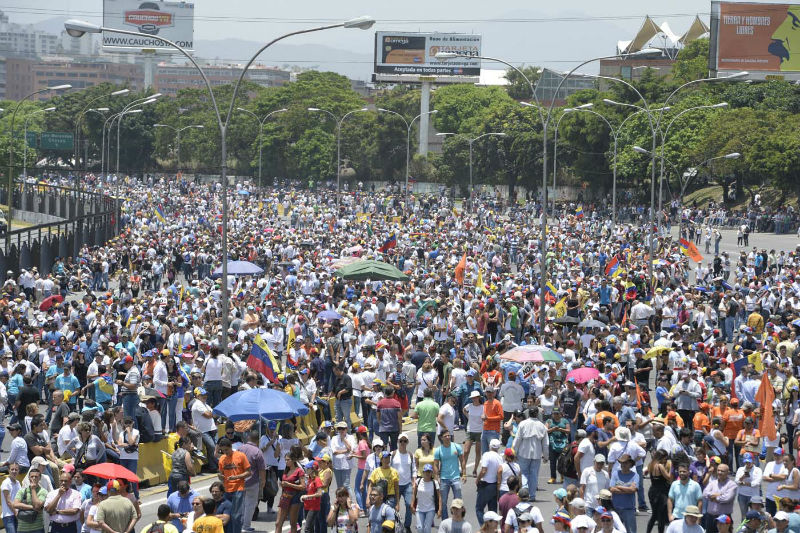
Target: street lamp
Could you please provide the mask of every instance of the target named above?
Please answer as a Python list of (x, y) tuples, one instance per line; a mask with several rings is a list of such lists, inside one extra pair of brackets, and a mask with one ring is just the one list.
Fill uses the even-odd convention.
[[(118, 184), (120, 179), (119, 172), (120, 146), (120, 131), (122, 119), (127, 113), (127, 112), (132, 106), (130, 105), (123, 109), (123, 113), (118, 116), (117, 121), (117, 135), (116, 139), (117, 143), (116, 152), (116, 169), (115, 171)], [(158, 92), (156, 96), (155, 94), (138, 105), (142, 106), (157, 102), (158, 97), (162, 95)]]
[[(547, 274), (546, 249), (547, 245), (547, 129), (552, 116), (552, 112), (555, 102), (555, 96), (546, 111), (538, 101), (533, 84), (520, 69), (503, 60), (486, 56), (469, 56), (477, 59), (495, 61), (508, 66), (518, 72), (529, 85), (533, 98), (539, 105), (528, 104), (532, 107), (536, 107), (542, 124), (543, 133), (542, 140), (543, 161), (542, 170), (542, 207), (540, 245), (541, 260), (540, 265), (540, 314), (539, 319), (540, 339), (544, 344), (544, 335), (546, 323), (545, 316), (545, 301)], [(587, 60), (579, 64), (562, 77), (554, 93), (556, 96), (566, 80), (578, 69), (589, 63), (606, 59), (614, 59), (620, 57), (635, 57), (662, 52), (657, 49), (648, 48), (633, 53), (599, 57)], [(435, 57), (439, 59), (447, 59), (458, 57), (459, 54), (448, 52), (438, 52)]]
[(378, 108), (377, 111), (391, 114), (397, 116), (403, 121), (407, 128), (406, 160), (405, 177), (405, 188), (404, 211), (408, 209), (409, 203), (408, 201), (409, 191), (410, 146), (411, 130), (415, 121), (424, 115), (429, 114), (434, 114), (438, 112), (438, 110), (432, 110), (416, 115), (410, 122), (406, 120), (404, 116), (399, 113), (383, 108)]
[(56, 107), (48, 107), (31, 113), (26, 116), (24, 122), (24, 151), (23, 176), (23, 180), (26, 181), (27, 177), (27, 133), (28, 121), (35, 115), (41, 113), (55, 111)]
[(343, 22), (290, 32), (276, 38), (262, 46), (250, 59), (243, 68), (234, 87), (229, 107), (224, 122), (221, 114), (209, 79), (191, 54), (176, 43), (157, 35), (152, 35), (128, 30), (102, 27), (88, 22), (73, 19), (65, 22), (65, 30), (73, 37), (80, 37), (86, 33), (99, 33), (105, 31), (155, 39), (175, 49), (190, 61), (200, 74), (209, 93), (209, 97), (213, 106), (220, 132), (222, 219), (221, 244), (222, 252), (222, 302), (221, 347), (224, 355), (228, 354), (228, 346), (225, 340), (229, 318), (228, 258), (227, 229), (228, 215), (227, 151), (226, 134), (235, 106), (239, 88), (248, 69), (261, 53), (274, 44), (288, 37), (340, 27), (366, 30), (373, 26), (376, 21), (371, 17), (363, 16)]
[(255, 118), (259, 123), (259, 133), (258, 137), (259, 147), (259, 160), (258, 175), (259, 187), (263, 186), (262, 179), (262, 156), (263, 142), (262, 137), (264, 124), (273, 114), (287, 112), (286, 108), (275, 110), (265, 115), (263, 119), (261, 119), (254, 113), (242, 107), (237, 107), (236, 109), (241, 112), (248, 114)]
[(204, 125), (191, 125), (180, 128), (179, 129), (166, 124), (153, 124), (153, 127), (162, 127), (170, 129), (176, 133), (176, 145), (177, 165), (179, 173), (181, 168), (180, 153), (180, 136), (182, 131), (189, 129), (204, 129)]
[(556, 182), (557, 160), (558, 133), (561, 120), (570, 113), (580, 110), (584, 110), (591, 109), (594, 104), (592, 103), (587, 103), (573, 108), (565, 108), (556, 123), (554, 135), (554, 146), (553, 169), (553, 180), (552, 184), (553, 192), (553, 209), (555, 212), (556, 194)]
[(5, 243), (6, 254), (9, 253), (11, 241), (10, 231), (12, 227), (13, 211), (13, 187), (14, 173), (13, 168), (14, 142), (14, 135), (15, 117), (22, 103), (29, 98), (43, 92), (65, 90), (72, 88), (71, 84), (63, 84), (55, 86), (43, 88), (28, 94), (18, 101), (13, 111), (10, 128), (9, 157), (9, 165), (7, 189), (8, 189), (8, 215), (6, 236)]
[(344, 114), (341, 118), (338, 118), (330, 111), (314, 107), (310, 107), (306, 109), (310, 112), (320, 112), (325, 113), (333, 119), (336, 124), (337, 163), (337, 170), (336, 174), (337, 178), (336, 209), (336, 217), (339, 218), (340, 196), (340, 152), (341, 128), (343, 121), (350, 115), (357, 112), (366, 112), (370, 110), (366, 108), (357, 109)]
[[(127, 88), (119, 90), (110, 93), (98, 96), (89, 101), (77, 115), (75, 125), (75, 155), (74, 153), (75, 168), (77, 169), (80, 150), (79, 152), (80, 140), (80, 129), (81, 121), (86, 113), (91, 109), (93, 104), (99, 100), (114, 96), (118, 96), (127, 94), (131, 91)], [(76, 176), (76, 185), (77, 187), (80, 181)], [(96, 108), (99, 110), (103, 110), (108, 111), (108, 108)], [(87, 164), (85, 160), (83, 164)]]
[[(468, 138), (467, 140), (469, 147), (469, 192), (470, 196), (469, 205), (470, 211), (472, 211), (474, 194), (473, 187), (473, 143), (480, 139), (488, 136), (505, 137), (507, 133), (501, 132), (489, 132), (474, 138)], [(460, 135), (455, 133), (438, 133), (435, 135), (444, 137), (449, 136), (455, 136)]]

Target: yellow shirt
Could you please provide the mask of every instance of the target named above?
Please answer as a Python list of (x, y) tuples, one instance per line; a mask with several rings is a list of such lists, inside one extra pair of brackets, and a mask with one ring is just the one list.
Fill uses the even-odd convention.
[(380, 467), (372, 472), (369, 479), (373, 486), (379, 481), (386, 478), (388, 485), (387, 496), (391, 496), (395, 495), (395, 487), (398, 482), (399, 484), (399, 474), (393, 467), (385, 468)]
[(431, 448), (429, 455), (423, 455), (423, 451), (420, 447), (413, 453), (417, 463), (417, 476), (421, 477), (423, 474), (423, 467), (427, 464), (434, 465), (434, 453)]
[[(154, 523), (162, 524), (164, 529), (164, 533), (178, 533), (177, 529), (174, 525), (169, 522), (165, 522), (158, 520)], [(152, 523), (142, 529), (140, 533), (148, 533), (154, 524)]]
[(204, 515), (194, 521), (193, 528), (194, 533), (224, 533), (222, 521), (215, 516)]

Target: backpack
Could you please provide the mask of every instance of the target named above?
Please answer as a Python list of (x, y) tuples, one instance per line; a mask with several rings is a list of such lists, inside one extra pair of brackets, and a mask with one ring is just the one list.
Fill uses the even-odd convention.
[(573, 441), (559, 454), (556, 464), (556, 469), (558, 473), (567, 478), (577, 479), (578, 475), (574, 463), (574, 458), (577, 452), (578, 446), (577, 441)]
[(374, 485), (374, 487), (382, 491), (384, 499), (388, 498), (388, 480), (384, 479), (379, 479)]
[[(436, 480), (432, 480), (434, 491), (433, 497), (434, 501), (435, 511), (437, 514), (439, 511), (439, 489)], [(424, 482), (423, 478), (418, 478), (416, 487), (418, 491), (420, 484)]]
[(164, 533), (164, 526), (165, 524), (163, 522), (159, 523), (158, 521), (151, 523), (149, 530), (148, 529), (149, 533)]
[(137, 406), (135, 413), (137, 423), (140, 434), (139, 442), (142, 443), (155, 442), (155, 430), (152, 421), (146, 408), (139, 406)]

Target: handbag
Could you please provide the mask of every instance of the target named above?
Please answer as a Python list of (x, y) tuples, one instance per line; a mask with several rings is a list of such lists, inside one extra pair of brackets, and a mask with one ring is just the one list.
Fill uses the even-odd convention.
[(279, 490), (277, 475), (275, 471), (271, 469), (268, 469), (266, 478), (265, 489), (267, 496), (271, 498), (275, 497), (278, 494)]
[[(33, 509), (19, 510), (17, 514), (17, 519), (24, 522), (34, 522), (38, 519), (39, 511)], [(30, 488), (26, 487), (23, 492), (21, 499), (22, 503), (32, 504), (32, 500)], [(27, 503), (25, 494), (27, 494), (27, 498), (31, 500)]]

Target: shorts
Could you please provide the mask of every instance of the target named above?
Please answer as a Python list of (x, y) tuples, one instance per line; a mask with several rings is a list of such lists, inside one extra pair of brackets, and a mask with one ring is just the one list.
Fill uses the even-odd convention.
[(481, 432), (468, 432), (466, 435), (468, 441), (473, 442), (481, 442)]
[(287, 510), (292, 506), (301, 503), (300, 499), (303, 493), (299, 491), (292, 494), (288, 495), (284, 493), (281, 496), (278, 507)]

